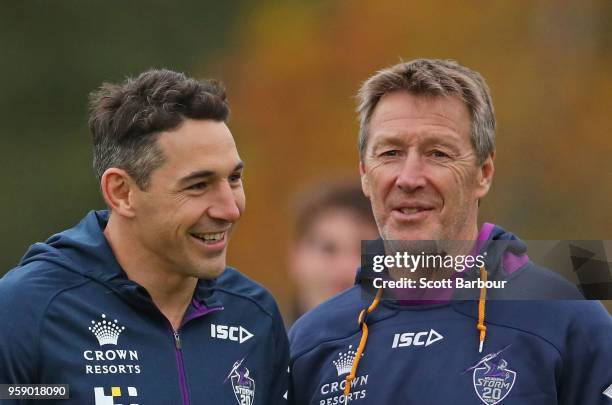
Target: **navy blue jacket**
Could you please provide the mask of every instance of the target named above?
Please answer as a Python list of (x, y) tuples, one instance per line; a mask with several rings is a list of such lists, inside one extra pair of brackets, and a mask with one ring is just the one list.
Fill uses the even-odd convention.
[(146, 290), (129, 279), (116, 261), (102, 232), (106, 224), (108, 212), (91, 212), (75, 227), (31, 247), (18, 267), (6, 274), (0, 282), (0, 384), (49, 383), (70, 384), (70, 400), (44, 402), (69, 405), (162, 404), (268, 405), (285, 403), (288, 378), (288, 344), (282, 320), (275, 301), (265, 289), (230, 267), (215, 281), (199, 280), (192, 302), (177, 333), (154, 304)]
[[(487, 333), (483, 351), (479, 354), (479, 332), (476, 327), (479, 302), (471, 300), (422, 305), (384, 299), (368, 317), (369, 336), (348, 398), (343, 395), (345, 379), (351, 368), (362, 333), (357, 321), (358, 313), (371, 303), (362, 293), (363, 287), (358, 274), (357, 285), (324, 303), (299, 319), (289, 333), (291, 353), (291, 392), (295, 405), (373, 404), (377, 405), (456, 404), (550, 405), (555, 404), (578, 405), (612, 404), (612, 399), (602, 394), (612, 383), (612, 319), (599, 302), (582, 300), (494, 300), (486, 303), (486, 321)], [(519, 249), (525, 245), (513, 235), (496, 226), (486, 237), (490, 240), (509, 240), (509, 251), (497, 256), (494, 263), (487, 262), (489, 271), (507, 275), (521, 289), (534, 284), (549, 286), (551, 290), (578, 295), (576, 288), (558, 276), (533, 264)]]

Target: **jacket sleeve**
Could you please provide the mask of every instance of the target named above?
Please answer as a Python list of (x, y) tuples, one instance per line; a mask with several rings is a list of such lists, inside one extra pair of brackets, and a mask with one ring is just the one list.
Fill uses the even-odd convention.
[(285, 405), (288, 403), (289, 373), (289, 345), (287, 336), (283, 321), (278, 308), (275, 308), (274, 319), (275, 347), (273, 371), (273, 383), (266, 404), (276, 405), (274, 404)]
[[(8, 274), (0, 280), (0, 384), (31, 384), (38, 383), (37, 369), (38, 359), (38, 349), (40, 318), (40, 303), (36, 298), (31, 296), (21, 282), (16, 281), (12, 274)], [(30, 403), (30, 401), (4, 400), (0, 399), (0, 404), (12, 404), (16, 405)]]
[(603, 393), (612, 383), (612, 318), (601, 304), (597, 301), (576, 301), (576, 313), (567, 335), (566, 348), (563, 358), (563, 369), (558, 388), (559, 398), (559, 403), (566, 405), (580, 404), (591, 405), (612, 405), (612, 399)]
[(36, 383), (37, 356), (38, 346), (38, 334), (40, 323), (40, 317), (35, 303), (30, 302), (27, 292), (22, 290), (21, 283), (14, 282), (12, 277), (8, 275), (0, 280), (0, 329), (0, 384)]

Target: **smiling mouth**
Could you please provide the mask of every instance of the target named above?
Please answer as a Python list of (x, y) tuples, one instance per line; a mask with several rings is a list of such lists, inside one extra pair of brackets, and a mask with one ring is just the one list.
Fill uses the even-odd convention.
[(409, 208), (401, 208), (395, 209), (398, 211), (402, 213), (402, 214), (409, 215), (415, 214), (426, 211), (431, 211), (432, 209), (433, 208), (419, 207), (411, 207)]
[(206, 243), (210, 244), (214, 244), (224, 240), (226, 234), (225, 230), (224, 232), (206, 233), (191, 233), (191, 237), (192, 236)]

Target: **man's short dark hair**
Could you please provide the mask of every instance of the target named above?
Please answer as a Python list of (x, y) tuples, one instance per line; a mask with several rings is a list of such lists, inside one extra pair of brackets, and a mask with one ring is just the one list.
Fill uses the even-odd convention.
[(124, 169), (142, 190), (148, 188), (151, 172), (164, 163), (165, 157), (156, 142), (159, 133), (178, 128), (185, 119), (207, 119), (226, 122), (229, 116), (229, 109), (223, 85), (219, 82), (212, 80), (199, 81), (170, 70), (162, 69), (145, 71), (135, 78), (128, 78), (121, 84), (104, 83), (100, 88), (90, 94), (90, 109), (89, 126), (93, 139), (93, 166), (98, 182), (108, 168), (114, 167)]

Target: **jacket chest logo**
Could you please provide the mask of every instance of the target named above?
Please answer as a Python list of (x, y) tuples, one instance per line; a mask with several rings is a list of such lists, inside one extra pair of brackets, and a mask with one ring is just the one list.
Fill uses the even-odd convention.
[(472, 375), (473, 385), (477, 395), (484, 404), (490, 405), (494, 405), (499, 403), (507, 397), (513, 387), (517, 377), (517, 373), (510, 369), (507, 361), (500, 354), (510, 346), (506, 346), (498, 352), (487, 354), (475, 365), (465, 371), (472, 371)]
[(414, 346), (421, 346), (426, 347), (439, 341), (445, 338), (439, 333), (433, 329), (431, 329), (428, 331), (415, 332), (397, 333), (395, 334), (393, 339), (392, 348), (396, 348)]
[[(363, 374), (357, 375), (355, 379), (351, 382), (351, 391), (348, 397), (344, 395), (344, 391), (346, 383), (345, 375), (351, 372), (353, 363), (357, 354), (356, 349), (353, 345), (349, 345), (347, 351), (339, 351), (336, 358), (331, 362), (335, 369), (337, 377), (321, 385), (319, 389), (320, 398), (318, 403), (325, 404), (341, 404), (352, 403), (351, 401), (366, 399), (369, 374)], [(365, 356), (365, 352), (361, 355)]]
[(88, 329), (95, 338), (97, 342), (97, 346), (86, 348), (83, 352), (82, 356), (85, 362), (85, 375), (108, 374), (141, 374), (141, 369), (140, 360), (138, 351), (134, 349), (128, 349), (120, 347), (119, 343), (119, 338), (126, 329), (116, 318), (112, 320), (102, 313), (100, 320), (92, 320)]
[(249, 369), (245, 366), (243, 366), (244, 358), (236, 362), (235, 362), (225, 381), (230, 379), (235, 397), (239, 405), (253, 405), (255, 393), (255, 380), (250, 375)]
[(254, 335), (245, 328), (241, 326), (232, 326), (211, 324), (211, 337), (216, 339), (227, 340), (237, 342), (241, 344), (251, 339)]
[(101, 314), (102, 320), (97, 322), (93, 320), (91, 321), (92, 325), (88, 329), (94, 334), (98, 341), (100, 346), (109, 345), (117, 345), (117, 342), (120, 335), (125, 329), (125, 326), (120, 326), (116, 318), (112, 323), (110, 320), (106, 320), (106, 314)]
[[(104, 387), (95, 387), (94, 390), (95, 405), (123, 405), (115, 402), (115, 400), (126, 401), (130, 405), (139, 405), (133, 401), (137, 401), (138, 392), (136, 388), (131, 386), (127, 387), (123, 391), (121, 387), (117, 386), (113, 386), (109, 389)], [(104, 392), (107, 391), (108, 395)]]

